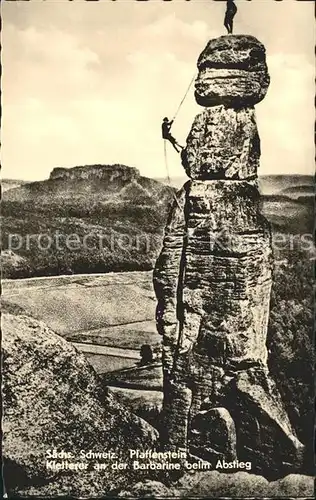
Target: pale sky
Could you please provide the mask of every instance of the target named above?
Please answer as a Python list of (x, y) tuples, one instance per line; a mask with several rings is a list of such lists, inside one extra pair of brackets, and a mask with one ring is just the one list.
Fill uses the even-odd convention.
[[(209, 39), (225, 34), (223, 23), (225, 3), (208, 0), (137, 1), (127, 0), (89, 2), (60, 0), (32, 1), (26, 2), (1, 2), (3, 30), (2, 41), (2, 177), (30, 180), (46, 179), (53, 168), (99, 163), (104, 164), (121, 163), (138, 168), (144, 176), (165, 177), (163, 143), (160, 133), (161, 118), (174, 114), (196, 70), (196, 60)], [(256, 108), (262, 151), (260, 174), (314, 174), (314, 2), (290, 0), (236, 0), (238, 11), (233, 32), (255, 35), (266, 47), (271, 83), (267, 96)], [(173, 130), (180, 143), (184, 144), (195, 115), (203, 110), (195, 102), (192, 88), (177, 117)], [(179, 157), (170, 146), (167, 152), (171, 176), (180, 176), (184, 173)]]

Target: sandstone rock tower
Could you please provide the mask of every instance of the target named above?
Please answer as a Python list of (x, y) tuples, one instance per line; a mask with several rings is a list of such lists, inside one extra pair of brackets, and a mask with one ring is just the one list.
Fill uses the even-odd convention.
[(157, 329), (163, 337), (164, 409), (165, 421), (162, 442), (168, 448), (184, 448), (194, 455), (213, 462), (220, 458), (252, 461), (252, 470), (279, 474), (297, 467), (302, 458), (303, 446), (296, 437), (268, 369), (266, 341), (273, 265), (270, 226), (260, 212), (260, 198), (257, 181), (260, 153), (260, 143), (253, 106), (264, 98), (270, 81), (266, 63), (264, 46), (253, 36), (231, 35), (210, 40), (198, 61), (199, 72), (195, 85), (195, 99), (205, 110), (195, 118), (182, 155), (182, 163), (190, 180), (183, 186), (178, 203), (174, 204), (165, 232), (163, 247), (154, 271), (154, 284), (158, 301), (157, 312)]

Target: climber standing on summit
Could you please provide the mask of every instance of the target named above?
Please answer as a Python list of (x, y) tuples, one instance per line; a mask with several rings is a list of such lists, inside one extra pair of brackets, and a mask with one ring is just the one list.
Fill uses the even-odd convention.
[(228, 32), (228, 34), (232, 34), (233, 32), (233, 19), (237, 11), (237, 8), (234, 2), (234, 0), (227, 0), (227, 4), (224, 22), (224, 25)]
[(162, 125), (162, 138), (169, 141), (173, 146), (175, 150), (179, 153), (183, 148), (170, 133), (171, 127), (173, 123), (173, 120), (169, 121), (169, 120), (166, 116), (163, 120)]

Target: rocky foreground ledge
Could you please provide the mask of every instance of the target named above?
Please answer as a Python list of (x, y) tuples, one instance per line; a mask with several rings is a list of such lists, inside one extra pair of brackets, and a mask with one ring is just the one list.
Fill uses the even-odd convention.
[[(153, 427), (121, 406), (100, 384), (98, 377), (83, 355), (70, 344), (40, 322), (26, 316), (14, 316), (10, 314), (2, 314), (3, 350), (3, 397), (4, 403), (3, 426), (3, 447), (5, 484), (9, 497), (40, 495), (49, 496), (60, 495), (99, 497), (112, 488), (126, 485), (142, 476), (139, 472), (116, 470), (86, 470), (81, 464), (86, 462), (81, 456), (80, 450), (114, 453), (119, 462), (129, 462), (128, 450), (155, 448), (157, 433)], [(55, 456), (54, 449), (65, 452), (62, 456)], [(69, 463), (75, 463), (77, 467), (69, 468)]]

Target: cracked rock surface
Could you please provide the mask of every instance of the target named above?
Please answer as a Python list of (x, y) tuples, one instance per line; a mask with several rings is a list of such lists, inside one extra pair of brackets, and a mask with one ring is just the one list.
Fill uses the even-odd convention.
[(222, 104), (228, 107), (241, 107), (252, 106), (259, 102), (265, 97), (270, 81), (265, 58), (265, 47), (254, 36), (240, 35), (227, 35), (209, 41), (206, 47), (198, 59), (198, 68), (199, 72), (195, 87), (195, 96), (198, 103), (203, 106), (214, 106)]
[[(128, 452), (129, 448), (140, 449), (154, 448), (157, 441), (157, 432), (149, 424), (120, 405), (109, 391), (102, 386), (97, 375), (82, 353), (78, 352), (72, 345), (56, 334), (43, 323), (23, 315), (2, 314), (3, 379), (2, 390), (4, 405), (2, 426), (3, 440), (4, 476), (6, 489), (10, 498), (34, 496), (54, 497), (61, 495), (75, 497), (98, 497), (114, 486), (127, 485), (132, 478), (139, 477), (139, 471), (94, 470), (90, 461), (80, 457), (80, 450), (105, 451), (115, 453), (119, 461), (129, 461)], [(86, 470), (68, 470), (47, 468), (46, 461), (62, 463), (66, 458), (48, 458), (47, 450), (54, 450), (72, 452), (72, 458), (67, 458), (70, 463), (90, 464)]]

